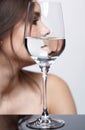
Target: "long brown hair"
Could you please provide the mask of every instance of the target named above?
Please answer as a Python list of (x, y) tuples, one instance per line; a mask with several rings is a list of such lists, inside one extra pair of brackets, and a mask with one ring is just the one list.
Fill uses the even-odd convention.
[(10, 35), (10, 41), (11, 47), (15, 56), (17, 56), (18, 59), (18, 57), (14, 50), (12, 43), (13, 29), (16, 24), (21, 20), (22, 20), (22, 18), (26, 16), (26, 14), (29, 2), (30, 2), (31, 4), (32, 0), (0, 0), (0, 53), (1, 51), (7, 60), (11, 69), (13, 75), (13, 70), (10, 60), (11, 59), (7, 56), (2, 47), (4, 46), (2, 46), (4, 38), (6, 38), (6, 36)]
[(32, 1), (33, 0), (0, 0), (0, 40), (6, 36), (6, 34), (11, 33), (13, 28), (20, 19), (21, 19), (25, 12), (27, 8), (28, 3)]

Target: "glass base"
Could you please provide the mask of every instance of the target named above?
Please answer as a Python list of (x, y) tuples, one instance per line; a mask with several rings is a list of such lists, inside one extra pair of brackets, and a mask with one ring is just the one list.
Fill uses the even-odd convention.
[(65, 122), (61, 120), (55, 120), (51, 118), (44, 120), (43, 120), (40, 118), (32, 122), (28, 123), (27, 124), (26, 126), (30, 128), (37, 129), (52, 129), (59, 128), (64, 126)]
[[(25, 124), (26, 130), (28, 129), (26, 128), (30, 129), (28, 128), (35, 129), (55, 129), (63, 127), (65, 124), (66, 123), (62, 120), (57, 120), (52, 118), (48, 116), (44, 117), (42, 116), (37, 119), (33, 121), (25, 120)], [(24, 130), (25, 130), (25, 129), (24, 128)]]

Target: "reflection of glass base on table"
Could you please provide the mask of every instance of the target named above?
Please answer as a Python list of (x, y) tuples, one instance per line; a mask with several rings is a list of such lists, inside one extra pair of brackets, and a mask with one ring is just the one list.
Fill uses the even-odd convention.
[(28, 119), (29, 118), (25, 117), (19, 120), (19, 122), (18, 126), (19, 130), (28, 130), (29, 128), (34, 129), (46, 129), (44, 130), (49, 129), (55, 129), (63, 127), (65, 124), (66, 123), (62, 120), (58, 120), (48, 117), (45, 118), (47, 119), (42, 119), (42, 117), (36, 118), (34, 117), (36, 116), (32, 116), (32, 117)]

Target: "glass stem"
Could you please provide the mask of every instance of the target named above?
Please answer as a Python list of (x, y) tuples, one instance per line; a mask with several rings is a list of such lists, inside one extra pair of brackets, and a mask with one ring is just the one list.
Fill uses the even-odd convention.
[(48, 117), (47, 104), (47, 79), (49, 68), (51, 66), (40, 66), (42, 74), (43, 86), (43, 109), (42, 116), (46, 117), (47, 115)]

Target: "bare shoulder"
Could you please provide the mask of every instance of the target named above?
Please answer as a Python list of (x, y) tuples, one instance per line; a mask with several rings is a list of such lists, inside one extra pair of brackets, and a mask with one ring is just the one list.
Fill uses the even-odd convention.
[(76, 114), (76, 109), (74, 101), (70, 90), (66, 82), (62, 79), (56, 76), (57, 75), (50, 74), (48, 77), (48, 82), (47, 87), (48, 85), (47, 91), (48, 89), (48, 96), (47, 94), (48, 98), (48, 102), (49, 104), (47, 105), (51, 105), (48, 107), (51, 109), (49, 110), (51, 113), (62, 114)]

